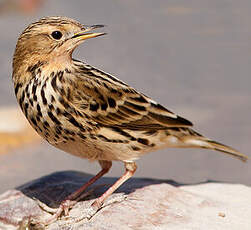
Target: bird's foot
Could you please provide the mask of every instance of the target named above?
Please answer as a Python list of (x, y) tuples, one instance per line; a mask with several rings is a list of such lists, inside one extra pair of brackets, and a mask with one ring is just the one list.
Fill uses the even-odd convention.
[(67, 216), (69, 215), (69, 211), (77, 202), (75, 199), (74, 201), (68, 200), (64, 200), (60, 205), (58, 208), (52, 208), (50, 207), (38, 200), (36, 200), (36, 201), (41, 209), (48, 213), (52, 214), (52, 216), (45, 220), (38, 220), (35, 222), (42, 224), (46, 226), (51, 224), (56, 221), (63, 215)]
[(84, 220), (89, 221), (96, 213), (102, 209), (111, 205), (112, 204), (116, 203), (120, 203), (126, 200), (128, 196), (123, 194), (114, 195), (116, 194), (112, 195), (114, 196), (108, 198), (104, 203), (100, 203), (98, 199), (98, 198), (89, 206), (83, 210), (82, 215), (72, 219), (71, 222), (75, 222), (73, 223), (79, 222)]
[[(61, 202), (60, 206), (57, 208), (52, 208), (43, 203), (39, 200), (35, 198), (34, 199), (37, 203), (40, 208), (46, 212), (52, 214), (52, 216), (45, 220), (35, 220), (32, 222), (42, 224), (46, 226), (51, 224), (56, 221), (62, 216), (68, 216), (69, 214), (69, 210), (73, 208), (73, 207), (79, 200), (83, 199), (93, 193), (94, 189), (94, 188), (82, 194), (74, 200), (71, 200), (67, 199)], [(97, 187), (96, 185), (95, 189)]]
[[(113, 196), (109, 197), (104, 203), (102, 206), (102, 208), (110, 205), (116, 203), (120, 203), (126, 200), (128, 200), (128, 195), (122, 194), (113, 194)], [(95, 201), (93, 204), (94, 206)]]
[[(89, 221), (98, 211), (115, 203), (120, 203), (126, 200), (127, 200), (127, 195), (121, 194), (115, 194), (107, 199), (104, 203), (100, 202), (98, 197), (90, 206), (90, 202), (84, 202), (84, 208), (81, 203), (80, 205), (82, 206), (81, 211), (82, 214), (79, 216), (79, 209), (72, 209), (73, 207), (80, 200), (88, 196), (92, 193), (94, 189), (91, 189), (91, 190), (85, 193), (80, 196), (75, 200), (64, 200), (60, 205), (58, 208), (52, 208), (48, 206), (40, 201), (36, 199), (35, 199), (40, 208), (46, 212), (51, 214), (53, 215), (48, 218), (44, 219), (36, 220), (35, 219), (31, 220), (31, 223), (37, 226), (47, 226), (51, 224), (60, 219), (66, 224), (71, 224), (76, 223), (82, 221)], [(68, 216), (71, 209), (71, 217)], [(60, 217), (65, 216), (64, 219)]]

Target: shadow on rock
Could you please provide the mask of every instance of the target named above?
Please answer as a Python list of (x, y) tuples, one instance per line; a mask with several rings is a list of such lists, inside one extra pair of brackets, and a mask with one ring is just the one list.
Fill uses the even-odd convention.
[[(51, 207), (58, 207), (61, 202), (70, 194), (75, 191), (79, 188), (90, 179), (93, 175), (76, 171), (64, 171), (60, 172), (56, 172), (46, 176), (37, 179), (21, 186), (16, 189), (22, 192), (26, 196), (30, 198), (35, 198), (42, 202)], [(138, 189), (151, 185), (161, 184), (165, 183), (176, 187), (188, 185), (192, 184), (182, 184), (177, 182), (173, 180), (165, 180), (145, 178), (131, 178), (118, 189), (115, 193), (124, 193), (126, 196)], [(118, 178), (112, 177), (103, 177), (93, 184), (89, 189), (94, 188), (94, 193), (90, 196), (86, 197), (85, 200), (89, 200), (99, 196), (105, 192)], [(209, 181), (195, 183), (200, 184), (216, 181)]]

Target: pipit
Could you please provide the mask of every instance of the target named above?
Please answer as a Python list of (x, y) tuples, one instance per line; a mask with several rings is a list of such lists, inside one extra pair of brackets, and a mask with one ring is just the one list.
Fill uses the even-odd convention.
[(172, 112), (117, 78), (90, 65), (72, 58), (72, 53), (77, 46), (87, 39), (104, 35), (106, 33), (95, 33), (91, 30), (103, 27), (103, 25), (86, 26), (72, 19), (64, 17), (46, 17), (29, 25), (19, 37), (16, 47), (13, 60), (13, 79), (16, 97), (22, 110), (32, 127), (45, 139), (52, 145), (64, 151), (82, 158), (86, 158), (92, 161), (98, 161), (102, 170), (79, 189), (64, 200), (49, 222), (58, 218), (63, 212), (68, 213), (74, 202), (86, 188), (109, 171), (112, 165), (112, 161), (123, 161), (125, 166), (125, 172), (103, 195), (96, 199), (92, 206), (93, 210), (98, 210), (106, 199), (122, 184), (134, 174), (137, 167), (135, 161), (148, 152), (168, 147), (187, 148), (204, 148), (220, 151), (246, 162), (247, 157), (241, 153), (227, 146), (207, 138), (192, 129), (192, 123)]

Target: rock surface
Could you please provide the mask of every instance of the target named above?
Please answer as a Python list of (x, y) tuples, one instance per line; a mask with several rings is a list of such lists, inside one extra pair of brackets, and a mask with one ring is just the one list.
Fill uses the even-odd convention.
[(38, 179), (13, 190), (8, 191), (0, 196), (0, 230), (14, 230), (42, 229), (55, 230), (81, 229), (89, 230), (100, 229), (105, 230), (116, 229), (127, 230), (131, 229), (136, 230), (161, 230), (172, 229), (179, 230), (184, 229), (188, 230), (210, 229), (219, 230), (226, 229), (233, 230), (238, 229), (247, 230), (251, 230), (251, 188), (243, 185), (211, 182), (192, 185), (181, 185), (171, 181), (132, 178), (125, 184), (112, 196), (110, 201), (126, 195), (126, 199), (120, 202), (115, 202), (108, 204), (104, 207), (90, 220), (84, 219), (76, 221), (76, 218), (82, 217), (95, 197), (99, 196), (108, 186), (116, 180), (115, 178), (103, 178), (97, 182), (91, 195), (83, 201), (79, 201), (72, 209), (67, 217), (63, 217), (56, 222), (46, 227), (39, 225), (31, 224), (31, 219), (39, 220), (43, 220), (51, 216), (41, 209), (33, 199), (35, 198), (51, 207), (57, 207), (61, 200), (68, 194), (75, 190), (91, 176), (80, 172), (67, 171), (52, 174)]

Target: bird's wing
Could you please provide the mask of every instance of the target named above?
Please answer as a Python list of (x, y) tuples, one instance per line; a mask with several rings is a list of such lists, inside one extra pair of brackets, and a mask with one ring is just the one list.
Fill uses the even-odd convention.
[(100, 125), (117, 127), (135, 130), (141, 130), (164, 129), (168, 127), (187, 127), (192, 126), (191, 122), (173, 113), (143, 94), (130, 87), (118, 79), (93, 67), (86, 65), (82, 65), (77, 82), (76, 90), (74, 90), (74, 107), (83, 112), (89, 116)]

